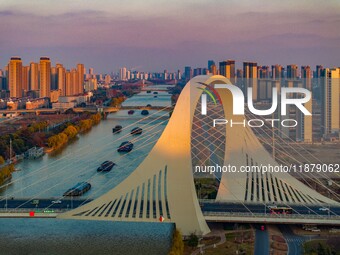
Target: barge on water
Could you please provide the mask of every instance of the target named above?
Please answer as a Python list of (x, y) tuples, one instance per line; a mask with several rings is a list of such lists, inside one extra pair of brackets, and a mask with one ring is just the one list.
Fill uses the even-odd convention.
[(63, 195), (64, 196), (80, 196), (87, 192), (87, 191), (91, 189), (91, 184), (87, 182), (80, 182), (73, 187), (67, 190)]

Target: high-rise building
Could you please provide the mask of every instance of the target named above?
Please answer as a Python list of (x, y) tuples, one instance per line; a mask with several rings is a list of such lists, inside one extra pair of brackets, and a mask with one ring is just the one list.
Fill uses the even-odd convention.
[(236, 75), (238, 79), (239, 77), (240, 79), (243, 78), (243, 70), (241, 69), (237, 69)]
[(272, 65), (272, 79), (280, 79), (284, 77), (283, 74), (283, 69), (281, 65), (275, 64), (277, 65)]
[(215, 64), (214, 60), (208, 60), (208, 68), (211, 73), (212, 68), (211, 70), (211, 68), (214, 64), (215, 66)]
[(257, 78), (257, 63), (255, 62), (243, 62), (243, 77), (246, 78), (250, 79), (251, 78)]
[(105, 74), (105, 85), (109, 85), (111, 81), (111, 77), (108, 73), (106, 76)]
[(258, 87), (257, 80), (257, 63), (255, 62), (243, 62), (243, 74), (245, 85), (244, 83), (245, 94), (248, 98), (247, 88), (250, 87), (252, 87), (252, 97), (253, 101), (258, 101), (258, 92), (257, 85)]
[(8, 81), (10, 93), (10, 97), (22, 97), (22, 61), (20, 57), (12, 57), (8, 65), (9, 74), (8, 75)]
[(85, 81), (84, 90), (85, 88), (85, 92), (94, 91), (92, 90), (97, 90), (97, 80), (94, 78), (90, 78), (92, 79), (88, 79)]
[(51, 67), (51, 90), (57, 90), (57, 85), (58, 87), (57, 80), (57, 68), (55, 67)]
[(29, 92), (29, 71), (30, 67), (28, 66), (23, 66), (22, 71), (22, 84), (23, 96), (25, 96), (27, 92), (28, 90)]
[(39, 91), (39, 67), (38, 63), (31, 62), (30, 65), (29, 83), (29, 90)]
[(74, 68), (72, 68), (71, 71), (71, 91), (72, 95), (78, 95), (79, 93), (79, 88), (78, 90), (79, 83), (78, 77), (79, 78), (78, 70)]
[(314, 77), (316, 78), (320, 78), (321, 77), (321, 73), (324, 69), (325, 68), (321, 65), (317, 65), (316, 68), (315, 74)]
[(89, 68), (89, 73), (91, 76), (94, 75), (94, 69), (93, 68)]
[(120, 67), (119, 79), (123, 81), (127, 80), (126, 73), (127, 75), (127, 68), (125, 67), (121, 68)]
[(61, 97), (62, 96), (66, 96), (66, 71), (62, 64), (56, 64), (57, 74), (57, 88), (60, 92)]
[(290, 64), (292, 65), (287, 65), (287, 78), (290, 79), (297, 79), (298, 77), (298, 66), (294, 64)]
[(195, 68), (193, 71), (193, 77), (200, 75), (204, 74), (203, 73), (203, 69), (201, 68)]
[(301, 66), (301, 78), (312, 78), (312, 74), (310, 66)]
[(49, 57), (41, 57), (40, 59), (40, 63), (39, 67), (40, 71), (39, 73), (40, 93), (40, 97), (50, 97), (51, 85), (51, 62)]
[(259, 66), (258, 69), (258, 78), (265, 79), (269, 78), (270, 77), (269, 74), (269, 66)]
[(301, 76), (303, 83), (303, 87), (311, 91), (312, 89), (312, 72), (310, 66), (301, 66)]
[(188, 81), (193, 77), (193, 72), (191, 67), (190, 66), (186, 66), (185, 69), (184, 76), (185, 74), (185, 80)]
[(211, 74), (216, 75), (218, 74), (216, 65), (214, 63), (212, 66), (211, 64), (210, 72)]
[(219, 63), (219, 71), (220, 75), (222, 75), (229, 79), (234, 85), (235, 83), (235, 60), (227, 60)]
[[(313, 127), (312, 120), (313, 116), (309, 115), (305, 115), (300, 111), (296, 109), (296, 119), (298, 124), (296, 128), (296, 140), (305, 142), (310, 143), (313, 141)], [(304, 104), (304, 106), (311, 114), (312, 112), (312, 100), (313, 102), (312, 98), (311, 100)]]
[(65, 73), (65, 96), (69, 96), (73, 95), (73, 86), (71, 77), (71, 73), (68, 69)]
[(325, 68), (321, 73), (321, 112), (322, 124), (323, 130), (322, 128), (323, 135), (328, 135), (332, 133), (339, 133), (340, 129), (340, 68), (335, 68), (331, 69)]
[(84, 83), (85, 73), (85, 69), (84, 64), (77, 64), (77, 76), (78, 74), (76, 89), (76, 94), (82, 94), (84, 91)]
[(169, 75), (168, 70), (164, 70), (163, 74), (163, 78), (164, 80), (168, 80), (169, 79)]
[[(4, 73), (1, 69), (0, 72), (0, 91), (2, 90), (6, 91), (7, 89), (7, 81), (5, 71)], [(0, 99), (1, 97), (1, 92), (0, 94)]]
[(182, 79), (182, 75), (180, 70), (178, 70), (177, 73), (177, 80), (181, 80)]

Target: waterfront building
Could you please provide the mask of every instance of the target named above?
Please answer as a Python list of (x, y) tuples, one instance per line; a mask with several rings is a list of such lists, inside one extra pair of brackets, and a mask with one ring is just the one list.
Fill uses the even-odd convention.
[(9, 79), (8, 84), (9, 82), (10, 97), (14, 97), (18, 98), (22, 97), (22, 61), (20, 57), (11, 57), (8, 66), (9, 75)]
[(84, 85), (85, 69), (84, 64), (77, 64), (77, 80), (76, 85), (75, 94), (82, 94), (84, 91)]
[(50, 97), (51, 85), (51, 62), (49, 57), (41, 57), (40, 60), (40, 70), (39, 74), (40, 90), (40, 97)]

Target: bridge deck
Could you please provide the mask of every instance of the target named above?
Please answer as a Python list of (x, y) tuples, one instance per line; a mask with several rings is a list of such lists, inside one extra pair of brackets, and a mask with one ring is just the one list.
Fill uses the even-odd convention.
[(275, 224), (309, 224), (330, 225), (340, 225), (340, 216), (329, 216), (307, 215), (281, 215), (261, 214), (239, 213), (224, 213), (208, 212), (204, 212), (203, 214), (206, 221), (209, 222), (234, 222), (257, 223), (262, 223), (266, 224), (270, 223)]

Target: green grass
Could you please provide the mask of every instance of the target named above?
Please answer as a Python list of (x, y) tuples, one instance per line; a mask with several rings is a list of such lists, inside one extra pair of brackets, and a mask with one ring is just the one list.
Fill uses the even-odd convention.
[(340, 251), (333, 247), (328, 244), (326, 240), (312, 240), (312, 241), (305, 242), (303, 246), (304, 248), (304, 255), (339, 255), (340, 253)]
[(226, 233), (225, 236), (226, 236), (226, 240), (231, 241), (233, 241), (235, 238), (235, 233)]

